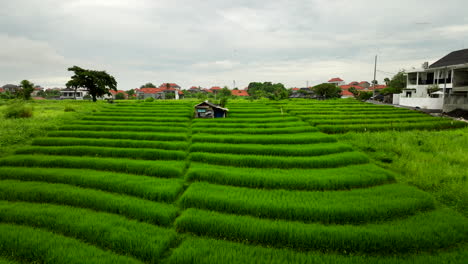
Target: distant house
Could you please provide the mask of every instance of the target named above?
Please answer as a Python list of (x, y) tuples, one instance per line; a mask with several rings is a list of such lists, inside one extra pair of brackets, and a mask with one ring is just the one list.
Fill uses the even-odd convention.
[(2, 85), (2, 90), (3, 88), (4, 92), (8, 92), (12, 94), (14, 94), (20, 90), (21, 88), (20, 86), (11, 84), (7, 84), (3, 86)]
[(337, 86), (344, 85), (345, 83), (341, 78), (337, 77), (331, 79), (327, 82), (329, 83), (337, 85)]
[[(407, 86), (400, 95), (394, 95), (394, 103), (406, 106), (417, 107), (429, 109), (439, 109), (448, 112), (458, 108), (468, 110), (468, 49), (463, 49), (450, 53), (429, 66), (429, 63), (424, 63), (420, 69), (414, 69), (407, 72)], [(434, 92), (435, 89), (429, 89), (438, 87), (441, 91)]]
[(110, 92), (112, 95), (112, 99), (116, 100), (114, 99), (116, 99), (116, 95), (119, 93), (120, 93), (124, 94), (124, 98), (127, 99), (128, 99), (128, 95), (126, 91), (121, 90), (113, 91), (115, 90), (110, 90)]
[(83, 100), (86, 95), (90, 95), (89, 94), (88, 90), (83, 88), (78, 88), (75, 93), (75, 90), (71, 88), (65, 88), (60, 90), (60, 98), (61, 100), (74, 99), (79, 100)]
[(44, 88), (37, 86), (36, 86), (31, 94), (32, 97), (37, 97), (40, 92), (44, 91)]
[(169, 88), (165, 87), (161, 84), (160, 88), (145, 88), (135, 89), (137, 99), (142, 99), (151, 98), (149, 97), (156, 99), (165, 99), (167, 98), (167, 94), (173, 94), (177, 93), (178, 95), (173, 97), (175, 98), (182, 97), (183, 93), (180, 89), (169, 86)]
[(201, 88), (199, 87), (194, 86), (190, 87), (187, 91), (191, 93), (197, 93), (201, 91)]
[(249, 96), (248, 91), (244, 90), (233, 90), (231, 91), (232, 95), (237, 96), (244, 97)]
[(196, 105), (194, 108), (194, 117), (197, 118), (223, 118), (227, 117), (228, 109), (214, 104), (209, 102), (210, 101), (205, 101)]
[[(370, 86), (369, 82), (364, 81), (359, 83), (356, 85), (354, 84), (358, 82), (351, 82), (351, 83), (347, 85), (343, 85), (339, 86), (342, 90), (342, 97), (345, 98), (354, 97), (354, 95), (348, 90), (352, 87), (359, 91), (372, 91), (386, 88), (386, 85), (380, 85)], [(369, 84), (369, 85), (365, 85), (368, 84)], [(360, 86), (363, 85), (365, 86)]]
[(215, 94), (219, 92), (222, 88), (218, 86), (214, 86), (209, 89), (209, 90), (213, 93)]
[(301, 88), (293, 88), (291, 89), (292, 93), (290, 94), (289, 98), (314, 98), (316, 97), (314, 93), (310, 87), (305, 87)]

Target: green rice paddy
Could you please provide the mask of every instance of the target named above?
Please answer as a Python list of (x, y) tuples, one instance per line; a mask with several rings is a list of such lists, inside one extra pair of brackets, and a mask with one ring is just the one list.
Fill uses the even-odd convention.
[(255, 102), (239, 101), (229, 103), (230, 114), (224, 119), (192, 119), (193, 101), (125, 102), (100, 106), (98, 111), (86, 113), (34, 139), (31, 145), (16, 149), (14, 154), (0, 158), (0, 263), (334, 263), (463, 263), (467, 260), (468, 224), (466, 217), (440, 204), (428, 193), (397, 181), (398, 175), (376, 165), (367, 156), (350, 145), (340, 142), (335, 134), (351, 131), (366, 132), (377, 130), (437, 130), (464, 127), (465, 123), (434, 117), (410, 110), (362, 103), (353, 100)]

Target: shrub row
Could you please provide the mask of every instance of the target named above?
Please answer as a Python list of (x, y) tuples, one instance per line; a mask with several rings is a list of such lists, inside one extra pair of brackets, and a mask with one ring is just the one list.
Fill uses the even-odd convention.
[(168, 123), (164, 126), (140, 126), (106, 125), (65, 125), (60, 127), (59, 130), (70, 130), (89, 131), (87, 130), (94, 131), (133, 131), (140, 132), (138, 131), (145, 132), (170, 132), (187, 133), (189, 129), (178, 127), (173, 127)]
[(336, 120), (345, 119), (386, 119), (407, 118), (427, 117), (430, 115), (419, 113), (407, 113), (403, 114), (399, 113), (394, 113), (396, 114), (381, 114), (377, 115), (357, 114), (353, 115), (353, 114), (328, 115), (301, 115), (300, 117), (306, 120), (327, 119), (331, 120), (338, 119)]
[(298, 115), (309, 114), (321, 114), (325, 115), (348, 114), (348, 113), (355, 114), (370, 114), (368, 115), (376, 114), (399, 113), (415, 113), (415, 111), (402, 108), (396, 108), (370, 109), (366, 108), (358, 109), (354, 108), (351, 110), (344, 110), (346, 109), (336, 110), (332, 109), (328, 110), (313, 109), (307, 110), (302, 110), (298, 111), (298, 110), (289, 111), (290, 114)]
[(317, 251), (307, 252), (300, 252), (289, 249), (270, 248), (243, 244), (220, 240), (189, 237), (184, 240), (180, 246), (173, 251), (168, 261), (169, 264), (190, 264), (194, 263), (203, 264), (220, 263), (243, 264), (278, 264), (291, 263), (314, 264), (320, 263), (329, 264), (354, 264), (363, 263), (386, 264), (420, 264), (463, 263), (468, 257), (468, 252), (460, 248), (452, 251), (446, 252), (419, 253), (410, 255), (396, 256), (385, 256), (347, 255), (335, 252), (321, 252)]
[(177, 117), (190, 117), (192, 116), (192, 112), (185, 111), (183, 112), (168, 112), (170, 111), (163, 113), (149, 113), (136, 111), (132, 112), (123, 113), (119, 111), (117, 112), (101, 112), (93, 113), (92, 116), (96, 116), (96, 117), (100, 116), (113, 117), (121, 117), (119, 116), (126, 117)]
[(394, 176), (387, 170), (385, 170), (373, 164), (364, 164), (347, 166), (338, 168), (316, 169), (270, 169), (242, 168), (228, 167), (192, 162), (186, 176), (187, 181), (204, 181), (218, 184), (256, 188), (279, 189), (302, 190), (339, 190), (372, 186), (388, 183), (394, 181)]
[(344, 133), (349, 131), (362, 132), (372, 131), (393, 130), (401, 131), (417, 129), (435, 130), (455, 128), (462, 128), (467, 126), (467, 123), (456, 121), (448, 120), (446, 121), (422, 122), (407, 123), (373, 124), (345, 125), (318, 125), (319, 130), (326, 133)]
[(108, 113), (112, 114), (115, 113), (119, 115), (127, 115), (131, 116), (136, 113), (141, 114), (169, 114), (173, 113), (184, 114), (192, 114), (193, 110), (194, 109), (180, 108), (170, 109), (166, 109), (166, 108), (158, 110), (157, 108), (155, 109), (139, 109), (141, 108), (133, 109), (132, 108), (128, 109), (115, 107), (113, 108), (105, 108), (101, 110), (100, 109), (100, 113)]
[(4, 255), (30, 263), (66, 263), (73, 264), (90, 263), (103, 264), (107, 263), (111, 264), (118, 263), (126, 264), (135, 263), (142, 263), (135, 259), (125, 256), (121, 256), (106, 250), (99, 249), (95, 247), (71, 238), (66, 237), (34, 228), (9, 224), (0, 223), (0, 254)]
[(183, 189), (183, 179), (164, 179), (145, 176), (138, 176), (127, 174), (81, 169), (45, 168), (9, 167), (0, 167), (0, 180), (11, 179), (25, 181), (36, 181), (52, 183), (61, 183), (86, 188), (98, 189), (104, 191), (128, 195), (154, 201), (173, 202), (177, 196)]
[(339, 125), (356, 124), (382, 124), (397, 123), (414, 122), (437, 121), (446, 120), (448, 119), (443, 119), (432, 117), (415, 117), (417, 118), (389, 119), (369, 119), (365, 118), (361, 119), (362, 118), (354, 119), (337, 119), (339, 120), (331, 119), (326, 119), (310, 120), (309, 123), (313, 125), (317, 125), (328, 124), (336, 125), (341, 124)]
[(292, 134), (310, 132), (314, 132), (318, 131), (317, 128), (310, 126), (299, 126), (295, 127), (271, 128), (193, 128), (192, 133), (222, 134), (261, 134), (265, 134), (269, 135), (274, 134)]
[(171, 242), (175, 239), (176, 233), (173, 231), (148, 224), (129, 220), (123, 217), (106, 213), (101, 213), (86, 209), (82, 209), (65, 206), (61, 206), (44, 204), (37, 204), (18, 202), (13, 203), (11, 202), (0, 201), (0, 221), (46, 229), (55, 233), (60, 233), (68, 237), (73, 237), (89, 243), (122, 255), (129, 255), (142, 261), (153, 263), (158, 262), (162, 254), (168, 247)]
[(336, 138), (331, 136), (320, 133), (303, 133), (305, 134), (285, 135), (276, 135), (272, 136), (258, 135), (219, 135), (201, 134), (197, 134), (192, 136), (192, 142), (207, 142), (230, 143), (242, 143), (265, 144), (310, 144), (317, 143), (336, 142), (337, 140)]
[(283, 157), (250, 155), (216, 154), (201, 152), (192, 152), (190, 155), (190, 160), (214, 164), (241, 167), (272, 168), (324, 168), (337, 167), (355, 164), (361, 164), (369, 162), (368, 156), (358, 152), (349, 152), (310, 157), (291, 157), (287, 159)]
[(194, 119), (193, 122), (196, 123), (260, 123), (281, 122), (292, 122), (299, 121), (298, 117), (288, 116), (287, 117), (271, 118), (230, 118), (232, 117), (220, 119), (222, 118), (212, 119)]
[(22, 201), (40, 203), (51, 203), (85, 208), (117, 214), (121, 214), (130, 218), (160, 225), (169, 225), (175, 217), (177, 212), (177, 207), (163, 203), (159, 203), (124, 195), (119, 195), (91, 189), (80, 188), (63, 184), (54, 184), (39, 182), (26, 182), (14, 180), (2, 180), (0, 183), (0, 199), (11, 201)]
[(16, 154), (37, 154), (56, 155), (79, 156), (109, 157), (138, 159), (153, 160), (184, 160), (186, 157), (186, 152), (182, 151), (172, 150), (144, 149), (136, 148), (117, 148), (105, 147), (83, 146), (33, 146), (29, 147), (24, 147), (15, 151)]
[(279, 110), (275, 109), (273, 109), (268, 113), (258, 113), (255, 111), (254, 111), (250, 113), (238, 113), (237, 111), (235, 112), (229, 112), (229, 117), (232, 118), (261, 118), (280, 117), (284, 117), (289, 115), (285, 112), (282, 114)]
[(185, 162), (181, 161), (150, 161), (126, 159), (106, 158), (74, 157), (68, 157), (45, 155), (15, 155), (0, 159), (0, 165), (7, 166), (45, 167), (54, 167), (83, 169), (84, 168), (105, 171), (109, 171), (144, 175), (168, 178), (175, 178), (180, 177), (185, 166)]
[(45, 138), (35, 138), (32, 143), (33, 145), (40, 146), (89, 146), (112, 147), (126, 148), (155, 149), (178, 150), (187, 150), (188, 146), (188, 142), (178, 141), (157, 141), (135, 140), (126, 140), (104, 139), (79, 138), (67, 137), (63, 138), (59, 137), (49, 137)]
[(205, 183), (193, 183), (184, 193), (179, 202), (185, 208), (195, 207), (201, 209), (266, 218), (293, 220), (308, 222), (313, 222), (349, 224), (360, 224), (373, 221), (386, 220), (398, 217), (403, 217), (434, 208), (434, 202), (432, 196), (413, 187), (396, 184), (390, 184), (370, 188), (345, 191), (305, 192), (282, 190), (261, 190), (242, 187), (235, 187), (216, 185)]
[(190, 152), (202, 152), (217, 153), (240, 154), (270, 155), (275, 156), (314, 156), (351, 151), (353, 150), (349, 145), (338, 143), (323, 143), (299, 145), (272, 145), (250, 144), (235, 144), (213, 143), (208, 143), (195, 143), (190, 146)]
[(72, 131), (53, 131), (48, 133), (48, 136), (55, 137), (65, 137), (88, 138), (99, 138), (122, 139), (149, 140), (172, 141), (186, 141), (188, 136), (184, 133), (166, 133), (132, 132), (115, 132), (117, 131), (111, 133), (106, 131), (90, 131), (74, 130)]
[(218, 238), (262, 244), (271, 246), (293, 248), (307, 250), (317, 249), (327, 251), (334, 250), (348, 253), (355, 252), (390, 254), (423, 251), (449, 247), (466, 240), (468, 233), (465, 217), (447, 209), (438, 210), (420, 214), (404, 219), (390, 221), (380, 224), (369, 224), (360, 226), (346, 225), (305, 224), (300, 222), (294, 222), (275, 220), (261, 219), (249, 216), (238, 216), (194, 209), (189, 209), (184, 211), (182, 215), (176, 219), (175, 225), (177, 231)]

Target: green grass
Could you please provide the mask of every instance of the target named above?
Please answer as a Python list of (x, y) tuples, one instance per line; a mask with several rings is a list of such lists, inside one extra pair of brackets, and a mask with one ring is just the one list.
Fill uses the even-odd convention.
[(91, 146), (128, 148), (151, 149), (179, 150), (187, 150), (189, 145), (188, 142), (182, 141), (161, 141), (139, 140), (126, 140), (104, 139), (81, 138), (65, 137), (64, 138), (58, 137), (46, 137), (44, 138), (36, 138), (32, 141), (32, 145), (39, 146)]
[(246, 242), (284, 248), (283, 247), (307, 250), (323, 250), (327, 252), (336, 251), (349, 253), (353, 252), (391, 254), (432, 250), (453, 246), (460, 242), (466, 241), (468, 231), (466, 218), (450, 210), (438, 210), (420, 214), (405, 219), (389, 221), (384, 223), (355, 226), (351, 225), (333, 225), (309, 224), (277, 220), (261, 219), (249, 216), (238, 216), (194, 209), (187, 209), (177, 218), (175, 224), (177, 231), (223, 239)]
[(421, 113), (416, 112), (414, 113), (386, 113), (377, 115), (377, 114), (349, 114), (344, 113), (339, 115), (319, 115), (321, 114), (301, 115), (300, 117), (306, 120), (327, 119), (333, 120), (352, 119), (365, 119), (363, 118), (370, 119), (396, 119), (396, 118), (400, 119), (409, 118), (424, 117), (428, 117), (429, 115)]
[(255, 111), (248, 113), (241, 113), (236, 111), (234, 112), (229, 112), (229, 118), (263, 118), (278, 117), (289, 116), (284, 111), (283, 115), (279, 110), (275, 109), (272, 109), (270, 112), (266, 113), (258, 113)]
[(106, 212), (123, 215), (129, 218), (160, 225), (169, 225), (176, 216), (177, 208), (171, 205), (159, 203), (125, 195), (114, 194), (102, 191), (76, 187), (64, 184), (55, 184), (39, 182), (8, 180), (2, 180), (0, 183), (0, 199), (11, 201), (20, 201), (40, 203), (50, 203), (80, 207)]
[(284, 116), (286, 117), (282, 117), (274, 118), (276, 117), (264, 118), (236, 118), (234, 117), (210, 119), (194, 119), (193, 122), (196, 123), (249, 123), (260, 123), (281, 122), (295, 122), (300, 120), (296, 117), (288, 116), (289, 117)]
[(121, 113), (121, 112), (117, 110), (118, 111), (101, 112), (97, 112), (92, 114), (92, 116), (96, 116), (96, 117), (100, 116), (113, 117), (130, 117), (128, 116), (135, 117), (173, 117), (177, 118), (182, 117), (190, 117), (192, 116), (192, 112), (185, 111), (183, 112), (169, 112), (169, 111), (161, 113), (162, 112), (156, 113), (151, 113), (135, 111), (130, 113)]
[(168, 260), (167, 264), (184, 264), (195, 263), (202, 264), (221, 263), (244, 264), (277, 264), (292, 263), (315, 264), (319, 263), (330, 264), (359, 264), (364, 263), (387, 264), (434, 264), (447, 263), (460, 264), (465, 263), (468, 258), (468, 251), (458, 248), (448, 252), (420, 253), (411, 255), (389, 256), (344, 255), (333, 253), (325, 253), (316, 251), (308, 252), (299, 252), (288, 249), (279, 249), (248, 245), (226, 241), (212, 239), (189, 237), (183, 241), (181, 245), (174, 251)]
[(418, 131), (398, 132), (394, 131), (378, 132), (370, 134), (352, 133), (343, 134), (340, 139), (364, 151), (375, 161), (380, 165), (397, 172), (396, 178), (400, 182), (415, 186), (434, 195), (437, 200), (455, 209), (468, 217), (468, 158), (467, 154), (468, 146), (468, 128), (446, 131)]
[(0, 221), (4, 223), (9, 223), (30, 226), (43, 229), (69, 237), (76, 238), (88, 243), (121, 255), (128, 255), (145, 262), (153, 263), (158, 262), (162, 254), (168, 247), (170, 243), (174, 240), (176, 235), (175, 231), (140, 222), (129, 220), (123, 217), (116, 215), (96, 212), (91, 210), (46, 204), (37, 204), (18, 202), (13, 202), (0, 201)]
[(78, 130), (82, 131), (86, 130), (95, 131), (134, 131), (139, 132), (137, 131), (146, 132), (171, 132), (188, 133), (188, 128), (174, 127), (170, 126), (170, 123), (166, 123), (166, 126), (136, 126), (110, 125), (66, 125), (59, 127), (59, 130)]
[(302, 190), (339, 190), (372, 186), (393, 182), (394, 176), (388, 171), (380, 168), (373, 164), (364, 164), (347, 166), (338, 168), (316, 169), (286, 169), (244, 168), (228, 167), (192, 162), (186, 176), (187, 181), (204, 181), (217, 184), (256, 188), (277, 189)]
[(188, 136), (184, 133), (162, 133), (140, 132), (121, 132), (93, 131), (89, 131), (75, 130), (73, 131), (53, 131), (48, 133), (48, 136), (57, 137), (66, 137), (89, 138), (98, 138), (121, 139), (148, 140), (165, 141), (186, 141)]
[(81, 169), (45, 168), (9, 167), (0, 167), (0, 179), (4, 180), (8, 179), (26, 181), (36, 181), (52, 183), (61, 183), (86, 188), (96, 189), (115, 193), (124, 194), (154, 201), (173, 202), (178, 195), (182, 191), (183, 185), (183, 179), (167, 179), (157, 178), (139, 175), (139, 176), (128, 174)]
[(430, 195), (413, 187), (397, 184), (384, 185), (365, 189), (359, 189), (348, 191), (303, 192), (284, 190), (263, 190), (240, 187), (230, 187), (205, 183), (193, 183), (184, 193), (178, 202), (185, 208), (195, 208), (236, 214), (256, 216), (255, 217), (313, 222), (351, 224), (359, 224), (407, 216), (422, 211), (434, 209), (434, 201)]
[(29, 147), (24, 147), (15, 151), (16, 154), (38, 154), (55, 155), (78, 156), (107, 157), (153, 160), (184, 160), (186, 156), (186, 152), (182, 151), (172, 150), (144, 149), (136, 148), (117, 148), (97, 146), (33, 146)]
[(214, 128), (275, 128), (288, 127), (303, 126), (308, 124), (308, 123), (300, 121), (301, 122), (281, 122), (259, 123), (194, 123), (191, 128), (205, 128), (209, 129)]
[(23, 226), (0, 223), (0, 254), (16, 259), (22, 262), (33, 263), (68, 263), (72, 264), (91, 263), (102, 264), (107, 263), (111, 264), (118, 263), (143, 263), (135, 259), (125, 256), (118, 255), (105, 250), (100, 249), (77, 240), (59, 235), (39, 229)]
[(390, 119), (365, 119), (367, 118), (359, 119), (344, 119), (340, 120), (330, 119), (326, 119), (310, 120), (309, 123), (313, 125), (322, 125), (326, 124), (337, 125), (363, 124), (386, 124), (412, 122), (419, 122), (436, 121), (440, 121), (449, 120), (449, 119), (433, 117), (416, 117), (418, 118)]
[(243, 144), (247, 143), (258, 144), (309, 144), (316, 143), (337, 142), (337, 139), (335, 137), (321, 133), (305, 133), (290, 135), (276, 135), (272, 136), (258, 135), (244, 135), (240, 134), (222, 135), (200, 134), (192, 135), (192, 142), (211, 142), (226, 143)]
[(195, 143), (190, 146), (190, 152), (200, 152), (219, 153), (242, 154), (267, 155), (278, 156), (314, 156), (351, 151), (353, 149), (348, 145), (340, 143), (325, 143), (297, 145), (272, 145), (250, 144), (235, 144), (213, 143)]
[(73, 168), (80, 169), (84, 168), (105, 171), (109, 171), (144, 175), (168, 178), (176, 178), (182, 176), (182, 172), (185, 167), (185, 162), (181, 161), (151, 161), (124, 159), (108, 158), (73, 157), (68, 157), (45, 155), (15, 155), (0, 159), (0, 165), (7, 166), (43, 167), (57, 168)]
[(318, 125), (317, 128), (321, 131), (325, 133), (343, 133), (351, 131), (362, 132), (374, 131), (391, 130), (401, 131), (410, 130), (434, 130), (451, 129), (458, 128), (467, 127), (468, 125), (467, 123), (457, 121), (449, 120), (436, 120), (432, 121), (419, 122), (403, 123), (394, 123), (372, 124), (365, 124), (343, 125)]
[(192, 152), (189, 157), (192, 161), (203, 162), (212, 164), (221, 165), (240, 167), (271, 168), (324, 168), (337, 167), (355, 164), (361, 164), (369, 162), (368, 156), (358, 152), (348, 152), (310, 157), (292, 157), (285, 159), (284, 157), (270, 156), (246, 155), (223, 154), (215, 153), (217, 154), (202, 152)]
[(235, 133), (242, 134), (265, 134), (269, 135), (274, 134), (290, 134), (310, 132), (315, 132), (319, 130), (315, 127), (309, 126), (298, 126), (296, 127), (270, 128), (193, 128), (191, 132), (195, 134), (197, 133), (220, 134), (231, 134)]

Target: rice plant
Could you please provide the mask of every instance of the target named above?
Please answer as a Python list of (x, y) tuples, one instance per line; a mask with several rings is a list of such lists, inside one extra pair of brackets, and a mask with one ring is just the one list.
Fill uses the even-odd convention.
[(310, 132), (314, 132), (318, 131), (317, 128), (310, 126), (299, 126), (295, 127), (271, 128), (193, 128), (192, 133), (197, 133), (220, 134), (234, 134), (232, 133), (241, 134), (265, 134), (269, 135), (274, 134), (292, 134)]
[(201, 209), (266, 218), (292, 220), (298, 220), (306, 222), (338, 223), (343, 224), (358, 224), (407, 216), (422, 211), (434, 209), (434, 202), (432, 196), (413, 187), (396, 184), (390, 184), (363, 189), (349, 190), (351, 191), (302, 192), (283, 190), (261, 190), (242, 187), (235, 187), (216, 185), (202, 182), (192, 184), (184, 193), (178, 202), (185, 208), (193, 207)]
[(59, 130), (71, 130), (88, 131), (86, 130), (93, 131), (133, 131), (140, 132), (138, 131), (145, 132), (167, 132), (188, 133), (188, 128), (174, 127), (170, 126), (170, 123), (166, 123), (165, 126), (135, 126), (109, 125), (66, 125), (59, 127)]
[(0, 254), (29, 263), (64, 263), (75, 264), (90, 263), (103, 264), (107, 263), (111, 264), (118, 263), (126, 264), (133, 263), (143, 263), (135, 259), (127, 256), (118, 255), (107, 250), (100, 249), (96, 247), (80, 241), (50, 232), (45, 231), (40, 229), (23, 226), (10, 224), (0, 223)]
[(219, 184), (237, 186), (256, 188), (277, 189), (302, 190), (339, 190), (372, 186), (388, 183), (394, 181), (394, 175), (390, 172), (379, 167), (373, 164), (367, 164), (353, 165), (337, 168), (315, 169), (281, 169), (271, 168), (267, 169), (263, 168), (239, 168), (205, 164), (196, 162), (192, 162), (186, 176), (187, 181), (204, 181)]
[(0, 199), (11, 201), (20, 201), (40, 203), (49, 203), (93, 209), (94, 210), (123, 215), (129, 218), (160, 225), (169, 225), (175, 217), (177, 212), (177, 208), (167, 204), (154, 202), (138, 198), (125, 195), (119, 195), (91, 189), (80, 188), (63, 184), (55, 184), (39, 182), (26, 182), (14, 180), (2, 180), (0, 183)]
[(35, 167), (34, 169), (23, 167), (6, 167), (4, 166), (0, 168), (0, 180), (10, 179), (24, 181), (35, 181), (53, 183), (61, 183), (86, 188), (96, 189), (119, 194), (124, 194), (154, 201), (172, 202), (183, 189), (183, 179), (167, 179), (151, 177), (139, 175), (139, 176), (128, 174), (82, 169), (44, 168)]
[[(126, 126), (143, 126), (147, 127), (149, 126), (153, 127), (164, 126), (178, 127), (182, 128), (186, 128), (190, 125), (187, 123), (174, 122), (169, 124), (166, 122), (146, 122), (130, 121), (126, 121), (122, 123)], [(85, 125), (96, 126), (94, 125), (101, 126), (109, 126), (116, 125), (116, 121), (93, 121), (81, 120), (77, 120), (69, 123), (71, 125)]]
[(244, 135), (240, 134), (224, 135), (213, 135), (200, 133), (192, 136), (192, 142), (210, 142), (242, 144), (248, 143), (259, 144), (311, 144), (316, 143), (337, 142), (336, 138), (332, 136), (319, 133), (303, 133), (291, 135), (276, 135), (272, 136), (258, 135)]
[(7, 166), (43, 167), (54, 168), (60, 168), (93, 169), (103, 171), (109, 171), (161, 177), (166, 178), (176, 178), (181, 176), (185, 166), (185, 161), (150, 161), (126, 159), (108, 158), (74, 157), (69, 157), (46, 155), (15, 155), (0, 159), (0, 165)]
[(435, 130), (448, 129), (468, 127), (468, 124), (464, 122), (449, 120), (443, 121), (435, 120), (433, 121), (417, 122), (403, 123), (369, 124), (342, 125), (318, 125), (319, 130), (325, 133), (344, 133), (349, 131), (362, 132), (375, 131), (394, 130), (398, 131), (415, 130), (415, 129), (422, 130)]
[(271, 128), (286, 128), (290, 127), (303, 126), (308, 124), (308, 123), (300, 121), (301, 122), (281, 122), (259, 123), (194, 123), (191, 128), (196, 128), (198, 129), (203, 128), (207, 129), (216, 128)]
[(368, 163), (369, 161), (367, 156), (358, 152), (349, 152), (310, 157), (291, 157), (286, 159), (283, 157), (250, 155), (216, 154), (201, 152), (192, 152), (189, 157), (192, 161), (203, 162), (213, 164), (240, 167), (272, 168), (325, 168), (345, 166), (347, 165)]
[(153, 160), (184, 160), (187, 154), (183, 151), (171, 150), (145, 149), (133, 148), (122, 148), (86, 146), (33, 146), (29, 147), (24, 147), (16, 150), (15, 154), (37, 154), (56, 155), (79, 156), (109, 157), (138, 159)]
[(134, 121), (141, 122), (167, 122), (171, 123), (182, 122), (188, 122), (190, 118), (172, 117), (132, 117), (108, 116), (87, 116), (82, 118), (82, 120), (95, 121), (107, 121), (124, 122), (131, 121), (136, 122)]
[(55, 137), (66, 137), (89, 138), (98, 138), (121, 139), (148, 140), (165, 141), (186, 141), (188, 136), (184, 133), (161, 133), (139, 132), (120, 132), (112, 131), (114, 132), (102, 131), (90, 131), (74, 130), (72, 131), (53, 131), (48, 133), (48, 136)]

